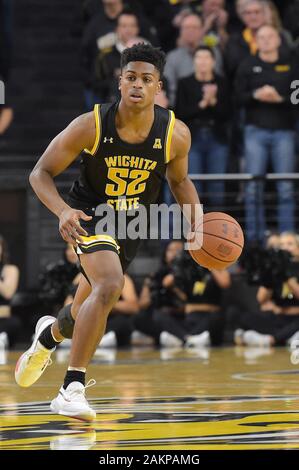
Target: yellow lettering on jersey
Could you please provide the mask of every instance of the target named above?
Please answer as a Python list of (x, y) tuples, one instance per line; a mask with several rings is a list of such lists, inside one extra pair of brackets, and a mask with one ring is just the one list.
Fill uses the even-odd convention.
[(152, 160), (134, 156), (129, 156), (123, 155), (125, 156), (118, 155), (120, 156), (113, 156), (105, 157), (105, 161), (106, 165), (108, 168), (115, 167), (123, 167), (128, 168), (128, 167), (141, 169), (148, 170), (154, 170), (157, 165), (157, 161)]
[(204, 292), (206, 287), (206, 283), (199, 281), (198, 281), (194, 283), (193, 288), (193, 295), (203, 295)]
[(108, 168), (113, 167), (115, 167), (117, 164), (117, 156), (112, 157), (112, 156), (110, 157), (106, 157), (105, 160), (106, 164)]
[(126, 167), (130, 167), (131, 166), (130, 163), (130, 158), (132, 157), (127, 156), (123, 156), (122, 159), (122, 166)]
[(161, 139), (160, 138), (156, 138), (155, 141), (154, 145), (153, 146), (154, 149), (162, 149)]
[(139, 166), (139, 157), (132, 156), (131, 158), (130, 165), (131, 167), (138, 168)]
[(142, 167), (146, 170), (148, 170), (150, 165), (153, 163), (157, 163), (152, 161), (153, 160), (145, 159), (144, 162), (144, 167)]
[(147, 169), (150, 171), (150, 170), (154, 170), (157, 165), (157, 162), (155, 161), (153, 161)]
[(138, 209), (139, 207), (139, 197), (135, 197), (137, 198), (116, 199), (111, 199), (107, 200), (107, 204), (108, 204), (113, 207), (115, 211), (125, 211), (133, 209)]

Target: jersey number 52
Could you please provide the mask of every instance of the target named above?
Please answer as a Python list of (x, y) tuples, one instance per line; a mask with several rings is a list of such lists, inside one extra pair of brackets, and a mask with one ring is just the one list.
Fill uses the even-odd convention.
[[(132, 196), (144, 192), (146, 187), (146, 180), (150, 177), (150, 172), (146, 170), (133, 169), (127, 168), (109, 168), (107, 176), (109, 180), (114, 183), (107, 183), (105, 191), (108, 196)], [(128, 179), (133, 181), (127, 181)]]

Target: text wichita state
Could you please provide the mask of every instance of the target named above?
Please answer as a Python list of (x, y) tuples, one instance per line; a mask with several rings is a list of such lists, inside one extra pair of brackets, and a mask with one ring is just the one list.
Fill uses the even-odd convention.
[(147, 180), (150, 176), (150, 172), (156, 168), (158, 162), (143, 157), (123, 155), (119, 155), (117, 156), (113, 156), (105, 157), (105, 162), (108, 169), (107, 178), (108, 180), (105, 191), (107, 196), (113, 196), (113, 199), (107, 199), (107, 203), (112, 206), (117, 211), (136, 209), (139, 207), (139, 196), (136, 195), (145, 192)]

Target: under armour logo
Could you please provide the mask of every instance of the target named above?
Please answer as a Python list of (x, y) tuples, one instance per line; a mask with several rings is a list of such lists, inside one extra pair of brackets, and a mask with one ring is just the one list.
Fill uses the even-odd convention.
[(154, 145), (153, 146), (154, 149), (162, 149), (161, 139), (160, 138), (156, 138), (155, 141)]
[(112, 138), (104, 137), (104, 141), (102, 142), (107, 143), (108, 142), (112, 144), (113, 142), (113, 138), (111, 137)]

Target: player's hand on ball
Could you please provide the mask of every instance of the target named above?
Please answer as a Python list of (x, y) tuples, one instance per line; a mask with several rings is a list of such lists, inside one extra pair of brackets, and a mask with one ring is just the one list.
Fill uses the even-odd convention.
[(81, 236), (87, 236), (88, 234), (81, 226), (79, 220), (82, 219), (88, 221), (92, 219), (92, 217), (85, 214), (83, 211), (70, 208), (66, 208), (68, 209), (63, 210), (59, 218), (59, 231), (63, 239), (68, 243), (75, 245), (79, 242), (83, 242)]

